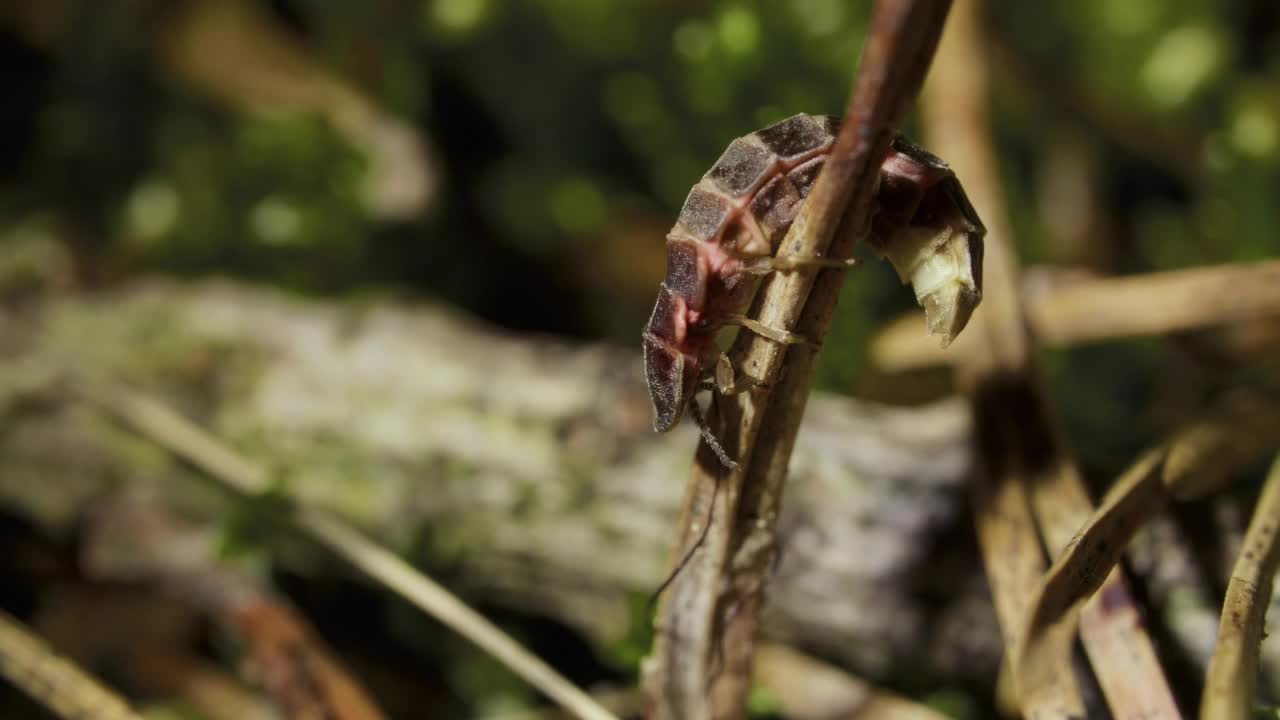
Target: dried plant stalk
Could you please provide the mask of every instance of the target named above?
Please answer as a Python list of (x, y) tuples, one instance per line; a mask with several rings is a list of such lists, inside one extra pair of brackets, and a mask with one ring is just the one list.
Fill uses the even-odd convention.
[[(976, 350), (965, 354), (959, 381), (973, 402), (979, 461), (974, 480), (975, 526), (1008, 650), (1018, 642), (1028, 599), (1045, 566), (1025, 485), (1028, 468), (1016, 460), (1029, 454), (1020, 445), (1019, 425), (1032, 419), (1015, 416), (1009, 398), (1027, 396), (1025, 378), (1029, 342), (1024, 333), (1016, 290), (1017, 263), (1013, 255), (1003, 193), (991, 170), (995, 165), (985, 108), (987, 72), (980, 51), (977, 3), (961, 0), (940, 51), (940, 62), (925, 88), (922, 102), (924, 125), (929, 144), (948, 157), (966, 183), (971, 200), (988, 227), (984, 261), (985, 304), (976, 312), (970, 333), (977, 335)], [(1054, 658), (1056, 671), (1030, 693), (1015, 688), (1020, 709), (1033, 718), (1083, 718), (1086, 707), (1074, 677), (1069, 633), (1053, 646), (1061, 651)], [(1027, 401), (1015, 404), (1026, 411)]]
[[(1246, 467), (1280, 441), (1280, 413), (1265, 387), (1232, 392), (1204, 419), (1189, 424), (1162, 447), (1148, 452), (1116, 482), (1068, 548), (1060, 555), (1036, 592), (1020, 641), (1012, 656), (1018, 675), (1033, 678), (1043, 677), (1051, 672), (1044, 656), (1057, 637), (1048, 631), (1058, 625), (1072, 625), (1076, 611), (1092, 596), (1084, 611), (1109, 626), (1120, 623), (1114, 616), (1134, 613), (1127, 594), (1115, 590), (1116, 566), (1134, 534), (1165, 506), (1169, 499), (1193, 499), (1221, 488), (1238, 470)], [(1131, 681), (1127, 687), (1117, 687), (1116, 692), (1132, 693), (1145, 687), (1132, 680), (1132, 671), (1122, 674)], [(1111, 643), (1116, 639), (1098, 630), (1098, 643)]]
[(21, 689), (56, 716), (68, 720), (142, 720), (142, 716), (134, 712), (124, 700), (73, 664), (55, 653), (39, 638), (6, 613), (0, 612), (0, 671), (12, 684)]
[[(644, 671), (655, 718), (741, 718), (751, 675), (751, 658), (767, 572), (775, 550), (775, 523), (787, 463), (808, 386), (814, 355), (797, 347), (787, 348), (757, 335), (742, 333), (729, 354), (738, 375), (755, 381), (754, 389), (719, 401), (711, 419), (729, 454), (741, 460), (733, 472), (721, 465), (705, 440), (699, 446), (678, 525), (675, 557), (680, 558), (697, 542), (699, 550), (670, 584), (659, 611), (654, 652)], [(804, 257), (832, 255), (832, 243), (843, 220), (854, 238), (866, 228), (879, 165), (887, 152), (893, 132), (914, 97), (931, 57), (951, 0), (879, 0), (842, 128), (823, 171), (779, 249), (779, 254)], [(752, 316), (765, 325), (788, 330), (799, 327), (803, 309), (820, 327), (804, 327), (816, 339), (824, 336), (834, 310), (835, 293), (828, 289), (804, 310), (815, 280), (811, 270), (767, 277), (752, 308)], [(783, 402), (776, 411), (770, 405), (770, 387), (779, 383), (784, 357), (789, 365), (788, 377), (774, 394)], [(824, 271), (824, 283), (837, 288), (844, 271)], [(773, 439), (767, 448), (757, 448), (757, 437)], [(848, 250), (851, 239), (834, 249)], [(712, 523), (704, 534), (703, 520)]]
[(1280, 388), (1269, 386), (1240, 387), (1229, 393), (1207, 416), (1188, 425), (1178, 432), (1168, 445), (1169, 456), (1165, 466), (1163, 482), (1175, 499), (1186, 501), (1202, 497), (1224, 486), (1232, 476), (1255, 461), (1280, 443)]
[(203, 528), (191, 525), (157, 505), (121, 500), (96, 509), (81, 563), (92, 577), (147, 582), (199, 607), (235, 634), (244, 650), (241, 671), (247, 678), (263, 688), (285, 719), (323, 717), (332, 720), (384, 720), (385, 716), (370, 695), (341, 663), (338, 656), (298, 612), (260, 587), (260, 583), (216, 560), (211, 535)]
[(1037, 598), (1033, 625), (1052, 623), (1080, 601), (1097, 590), (1137, 530), (1159, 511), (1169, 499), (1192, 500), (1220, 489), (1234, 476), (1280, 442), (1280, 406), (1268, 400), (1272, 393), (1265, 387), (1230, 392), (1205, 418), (1189, 424), (1158, 449), (1148, 452), (1110, 488), (1100, 506), (1057, 560)]
[[(1079, 282), (1063, 287), (1028, 306), (1028, 316), (1039, 337), (1047, 344), (1059, 346), (1119, 337), (1157, 335), (1272, 316), (1280, 316), (1280, 261), (1273, 260), (1251, 264), (1226, 265)], [(1124, 312), (1113, 312), (1117, 308), (1124, 308)]]
[[(1081, 601), (1097, 590), (1111, 573), (1123, 552), (1129, 538), (1162, 503), (1164, 496), (1160, 473), (1165, 454), (1157, 451), (1146, 455), (1118, 481), (1095, 515), (1095, 522), (1083, 530), (1078, 539), (1058, 558), (1033, 596), (1025, 626), (1011, 655), (1011, 661), (1019, 687), (1033, 687), (1040, 682), (1051, 682), (1053, 673), (1060, 672), (1055, 663), (1056, 655), (1051, 649), (1058, 637), (1054, 632), (1055, 628), (1074, 626), (1072, 613)], [(1127, 672), (1122, 680), (1133, 681)]]
[[(1015, 418), (1007, 415), (1008, 397), (989, 385), (974, 391), (975, 433), (980, 455), (972, 483), (976, 529), (1008, 656), (1012, 656), (1024, 634), (1024, 619), (1032, 607), (1030, 600), (1046, 566), (1028, 491), (1027, 470), (1011, 460), (1023, 454)], [(1018, 708), (1033, 718), (1084, 718), (1085, 704), (1074, 673), (1072, 657), (1073, 628), (1064, 625), (1053, 628), (1038, 647), (1040, 660), (1051, 669), (1026, 682), (1015, 673), (1014, 693)]]
[(778, 645), (765, 645), (758, 649), (755, 660), (755, 680), (775, 696), (782, 714), (794, 720), (943, 720), (945, 716), (925, 706), (879, 689), (839, 668), (832, 666), (792, 649)]
[[(925, 91), (925, 125), (934, 146), (949, 156), (969, 187), (970, 197), (988, 224), (984, 282), (988, 295), (967, 350), (962, 350), (961, 384), (973, 400), (980, 456), (990, 478), (980, 478), (974, 506), (985, 563), (1000, 612), (1021, 709), (1032, 717), (1070, 717), (1084, 714), (1084, 702), (1073, 680), (1073, 622), (1025, 630), (1024, 603), (1036, 587), (1043, 560), (1034, 528), (1038, 525), (1050, 553), (1060, 552), (1093, 509), (1077, 469), (1058, 431), (1028, 352), (1033, 340), (1027, 329), (1019, 294), (1019, 270), (998, 178), (985, 106), (985, 68), (975, 2), (962, 3), (941, 53), (944, 57)], [(1140, 624), (1119, 625), (1107, 614), (1096, 614), (1084, 632), (1085, 645), (1113, 712), (1119, 716), (1179, 717), (1149, 638)], [(1116, 575), (1111, 592), (1131, 604), (1122, 577)], [(1031, 642), (1033, 663), (1020, 663), (1018, 651)]]
[[(566, 709), (587, 720), (617, 720), (613, 714), (461, 600), (391, 552), (371, 541), (342, 521), (314, 508), (294, 507), (289, 519), (305, 534), (409, 602), (468, 639)], [(81, 396), (123, 422), (128, 427), (189, 462), (232, 491), (248, 496), (269, 490), (268, 473), (160, 403), (140, 393), (83, 382), (75, 388)]]
[[(851, 257), (855, 242), (865, 234), (872, 194), (860, 189), (875, 186), (878, 160), (884, 154), (877, 143), (867, 150), (859, 146), (865, 137), (891, 136), (921, 86), (952, 2), (943, 1), (884, 3), (879, 7), (840, 138), (797, 223), (807, 223), (798, 232), (833, 236), (827, 253), (835, 257)], [(776, 558), (776, 522), (781, 510), (781, 498), (798, 429), (806, 408), (817, 362), (817, 351), (804, 345), (787, 349), (785, 373), (774, 386), (748, 466), (726, 580), (742, 604), (725, 618), (725, 641), (730, 669), (719, 677), (714, 688), (718, 696), (745, 698), (749, 685), (752, 642), (764, 600), (765, 581)], [(846, 273), (843, 269), (823, 270), (816, 279), (795, 327), (802, 336), (824, 338), (830, 327)], [(789, 235), (781, 247), (789, 254), (799, 253), (797, 240)], [(937, 314), (943, 318), (953, 311), (945, 308)], [(750, 339), (756, 345), (768, 344), (757, 338)]]
[[(1049, 346), (1062, 347), (1089, 342), (1181, 332), (1280, 316), (1280, 260), (1256, 263), (1224, 265), (1130, 276), (1081, 280), (1042, 292), (1023, 292), (1028, 322), (1038, 341)], [(954, 362), (977, 340), (974, 332), (957, 340), (956, 352), (944, 352), (926, 337), (923, 319), (914, 313), (890, 324), (872, 340), (870, 355), (874, 363), (882, 369), (899, 371)], [(1125, 308), (1125, 312), (1114, 312), (1113, 308)]]
[(1229, 581), (1219, 627), (1216, 648), (1207, 673), (1200, 715), (1204, 720), (1246, 720), (1251, 714), (1258, 671), (1260, 645), (1264, 635), (1265, 615), (1271, 601), (1274, 579), (1280, 559), (1280, 457), (1278, 455), (1265, 482), (1263, 491), (1247, 530), (1241, 552)]

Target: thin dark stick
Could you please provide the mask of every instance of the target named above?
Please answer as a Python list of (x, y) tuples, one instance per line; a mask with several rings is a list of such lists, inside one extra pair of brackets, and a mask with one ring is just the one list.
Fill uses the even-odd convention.
[[(646, 683), (652, 702), (652, 717), (741, 717), (750, 680), (750, 661), (770, 560), (775, 552), (777, 507), (798, 420), (809, 388), (815, 352), (803, 346), (786, 347), (765, 338), (742, 333), (729, 354), (739, 375), (761, 381), (755, 389), (723, 400), (715, 409), (724, 426), (727, 450), (744, 462), (733, 472), (716, 463), (714, 450), (704, 438), (693, 467), (675, 547), (702, 544), (703, 552), (687, 560), (687, 569), (671, 581), (659, 614), (654, 659)], [(879, 0), (840, 136), (821, 176), (777, 253), (783, 256), (849, 257), (853, 241), (867, 227), (876, 175), (894, 132), (919, 88), (934, 51), (951, 0)], [(815, 273), (804, 270), (770, 276), (763, 283), (752, 315), (770, 327), (791, 331), (804, 316), (816, 328), (808, 337), (822, 338), (829, 326), (843, 270), (823, 270), (822, 285), (831, 287), (809, 300)], [(700, 498), (725, 492), (707, 526), (698, 529)], [(714, 673), (714, 655), (722, 642), (726, 660), (724, 673)], [(847, 217), (848, 239), (832, 244), (842, 220)], [(728, 608), (737, 605), (742, 609), (729, 617)], [(759, 437), (767, 451), (762, 453), (756, 444)], [(782, 370), (784, 361), (789, 365), (784, 381)], [(708, 698), (708, 680), (715, 681)]]

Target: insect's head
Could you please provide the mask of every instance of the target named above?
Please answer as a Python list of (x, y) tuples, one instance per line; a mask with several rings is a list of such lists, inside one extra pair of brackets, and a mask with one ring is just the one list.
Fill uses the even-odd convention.
[(648, 335), (644, 340), (644, 362), (648, 387), (655, 411), (654, 429), (658, 432), (667, 432), (677, 425), (696, 389), (699, 372), (695, 362), (684, 354), (660, 342), (657, 338)]

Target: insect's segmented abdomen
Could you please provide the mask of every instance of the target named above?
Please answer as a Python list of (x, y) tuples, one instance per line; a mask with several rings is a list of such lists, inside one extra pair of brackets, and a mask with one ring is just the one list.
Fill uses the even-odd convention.
[[(682, 298), (695, 311), (715, 317), (721, 313), (741, 310), (751, 293), (737, 273), (717, 272), (728, 261), (771, 255), (795, 217), (825, 161), (837, 128), (833, 118), (800, 114), (734, 141), (690, 193), (667, 239), (668, 261), (663, 291)], [(651, 330), (660, 335), (665, 322), (651, 323)], [(698, 266), (700, 258), (707, 266)]]
[(833, 142), (836, 129), (834, 119), (801, 114), (733, 141), (718, 160), (691, 191), (668, 238), (668, 243), (693, 242), (717, 244), (730, 253), (745, 257), (771, 254), (773, 243), (789, 226), (817, 176)]
[(674, 425), (696, 382), (704, 354), (719, 323), (728, 315), (746, 310), (758, 283), (740, 272), (740, 261), (772, 255), (798, 213), (829, 153), (838, 126), (833, 118), (800, 114), (733, 141), (713, 166), (692, 189), (667, 240), (667, 273), (644, 335), (645, 362), (655, 402), (660, 430)]
[[(645, 368), (656, 412), (655, 429), (665, 432), (677, 423), (706, 368), (715, 355), (714, 334), (727, 321), (746, 310), (758, 285), (753, 274), (778, 265), (752, 260), (773, 255), (809, 193), (829, 155), (837, 129), (836, 119), (800, 114), (734, 141), (691, 191), (667, 240), (667, 273), (644, 335)], [(961, 331), (982, 297), (981, 276), (984, 227), (951, 169), (940, 159), (897, 135), (879, 167), (870, 240), (873, 250), (891, 262), (904, 283), (910, 283), (925, 312), (929, 333), (940, 335), (944, 347)]]

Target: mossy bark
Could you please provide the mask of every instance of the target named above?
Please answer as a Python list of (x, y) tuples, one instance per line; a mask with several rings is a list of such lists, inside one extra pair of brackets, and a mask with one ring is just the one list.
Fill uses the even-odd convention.
[[(506, 335), (441, 308), (383, 301), (321, 302), (228, 283), (176, 284), (153, 281), (100, 296), (26, 301), (0, 325), (1, 499), (53, 534), (68, 534), (95, 499), (120, 488), (156, 494), (190, 514), (216, 520), (229, 502), (164, 453), (77, 402), (66, 387), (69, 376), (128, 383), (162, 398), (242, 452), (275, 469), (283, 486), (301, 500), (334, 509), (471, 597), (553, 617), (579, 629), (604, 650), (624, 645), (648, 627), (643, 601), (662, 581), (685, 468), (697, 437), (692, 427), (655, 435), (636, 351)], [(819, 652), (874, 677), (909, 677), (914, 682), (991, 682), (998, 662), (999, 638), (964, 516), (964, 478), (969, 468), (967, 414), (958, 402), (901, 410), (821, 395), (812, 401), (793, 461), (793, 491), (780, 523), (783, 545), (765, 621), (767, 634)]]

